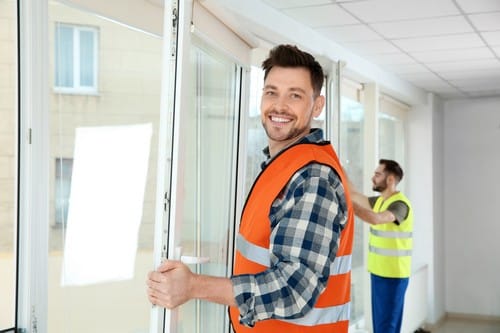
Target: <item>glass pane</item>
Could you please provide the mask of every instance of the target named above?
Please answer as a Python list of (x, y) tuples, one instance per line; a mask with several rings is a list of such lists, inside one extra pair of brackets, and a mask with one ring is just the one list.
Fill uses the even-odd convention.
[(73, 159), (65, 158), (56, 158), (55, 170), (55, 185), (56, 185), (54, 189), (55, 193), (55, 222), (57, 226), (61, 225), (66, 224), (68, 212), (71, 183), (72, 168), (73, 164)]
[[(363, 105), (359, 102), (346, 97), (341, 97), (340, 134), (340, 156), (341, 162), (350, 179), (357, 189), (363, 190), (364, 181), (363, 177), (364, 167), (364, 112)], [(356, 225), (354, 237), (354, 245), (352, 257), (352, 279), (351, 302), (351, 323), (355, 323), (363, 317), (363, 300), (364, 296), (363, 283), (363, 277), (366, 273), (363, 264), (363, 232), (362, 223), (356, 216)]]
[(17, 47), (17, 25), (16, 2), (8, 0), (0, 0), (0, 54), (0, 191), (0, 331), (15, 327), (16, 285), (16, 243), (15, 239), (17, 222), (16, 211), (17, 201), (16, 197), (17, 175), (17, 115), (16, 105)]
[(73, 28), (58, 24), (57, 23), (55, 31), (55, 85), (58, 87), (73, 87), (74, 84), (73, 79), (74, 58), (73, 49)]
[(92, 31), (86, 31), (84, 30), (80, 32), (80, 86), (90, 87), (94, 86), (94, 63), (95, 57), (94, 42), (97, 34)]
[[(157, 150), (159, 123), (162, 50), (162, 39), (90, 13), (50, 1), (49, 7), (49, 38), (59, 36), (54, 30), (59, 22), (86, 28), (98, 29), (99, 45), (98, 56), (101, 65), (98, 72), (101, 88), (98, 95), (60, 94), (51, 90), (50, 101), (51, 118), (50, 185), (51, 190), (49, 223), (48, 332), (55, 333), (77, 332), (110, 333), (149, 333), (150, 306), (145, 293), (145, 278), (153, 263), (153, 237), (155, 209)], [(84, 57), (95, 51), (92, 34), (80, 34)], [(56, 56), (49, 63), (58, 68), (66, 68), (65, 57), (58, 57), (56, 52), (50, 52)], [(76, 268), (74, 273), (69, 267), (89, 265), (90, 278)], [(127, 160), (143, 162), (144, 169), (132, 170)], [(149, 136), (135, 133), (140, 124), (150, 129)], [(138, 138), (144, 141), (134, 141), (123, 135), (124, 131)], [(81, 257), (81, 261), (70, 260), (76, 253)], [(95, 219), (81, 219), (94, 213)], [(75, 230), (86, 232), (75, 235)], [(103, 198), (97, 203), (94, 197)], [(51, 40), (50, 45), (58, 45)], [(125, 199), (117, 202), (117, 197)]]
[[(234, 222), (235, 164), (235, 151), (237, 136), (238, 111), (236, 107), (237, 72), (236, 64), (197, 42), (197, 46), (191, 46), (191, 60), (192, 76), (188, 99), (191, 103), (184, 116), (186, 125), (179, 135), (183, 153), (179, 169), (183, 170), (178, 181), (181, 188), (177, 194), (182, 203), (182, 212), (178, 213), (182, 221), (182, 232), (180, 244), (184, 255), (210, 258), (208, 263), (191, 265), (191, 269), (199, 273), (217, 276), (229, 276), (230, 260), (228, 256), (228, 244)], [(190, 301), (178, 309), (177, 332), (195, 333), (214, 332), (227, 332), (227, 307), (200, 301)]]
[(404, 165), (404, 126), (403, 122), (400, 118), (381, 112), (378, 114), (379, 128), (379, 154), (380, 158), (391, 159), (395, 160)]
[(261, 163), (265, 161), (266, 158), (262, 150), (268, 145), (268, 140), (260, 118), (260, 105), (264, 80), (264, 71), (259, 67), (251, 67), (250, 97), (249, 110), (246, 120), (247, 124), (247, 155), (246, 159), (245, 198), (248, 193), (255, 179), (261, 171)]

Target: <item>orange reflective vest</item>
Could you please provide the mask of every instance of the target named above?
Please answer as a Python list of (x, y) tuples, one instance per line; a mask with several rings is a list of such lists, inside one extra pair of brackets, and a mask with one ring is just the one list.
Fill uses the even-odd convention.
[(287, 320), (268, 319), (257, 322), (252, 329), (239, 323), (239, 311), (237, 307), (230, 307), (229, 311), (232, 324), (236, 333), (251, 333), (272, 332), (301, 333), (311, 332), (322, 333), (348, 333), (350, 309), (351, 259), (353, 241), (354, 219), (353, 211), (348, 189), (347, 182), (337, 157), (330, 143), (320, 144), (310, 143), (295, 145), (280, 153), (266, 168), (259, 176), (253, 186), (243, 210), (237, 243), (233, 275), (256, 274), (269, 268), (270, 256), (269, 252), (271, 231), (269, 217), (269, 209), (273, 202), (295, 173), (303, 167), (311, 163), (318, 163), (327, 165), (334, 169), (340, 177), (343, 185), (348, 206), (348, 220), (340, 235), (339, 245), (335, 259), (331, 266), (330, 273), (326, 288), (320, 296), (312, 310), (302, 318)]

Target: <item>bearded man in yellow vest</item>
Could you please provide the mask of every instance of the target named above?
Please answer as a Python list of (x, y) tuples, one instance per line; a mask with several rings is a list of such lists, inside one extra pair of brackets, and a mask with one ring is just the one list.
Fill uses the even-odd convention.
[(262, 65), (264, 72), (264, 84), (261, 103), (261, 120), (268, 139), (268, 146), (264, 150), (266, 157), (262, 170), (255, 181), (245, 203), (236, 240), (236, 252), (232, 277), (216, 277), (192, 273), (182, 262), (169, 260), (148, 275), (148, 297), (151, 303), (173, 309), (192, 298), (228, 305), (233, 328), (236, 333), (268, 333), (272, 332), (303, 333), (348, 333), (350, 306), (351, 261), (354, 221), (347, 180), (331, 144), (323, 139), (322, 130), (311, 128), (313, 118), (319, 116), (326, 100), (321, 94), (324, 78), (322, 67), (313, 56), (291, 45), (279, 45), (273, 49)]
[(368, 270), (371, 274), (371, 290), (373, 333), (399, 333), (401, 329), (405, 293), (407, 288), (411, 271), (412, 236), (413, 226), (413, 213), (409, 199), (395, 188), (403, 177), (403, 170), (395, 160), (380, 159), (379, 165), (376, 169), (372, 178), (374, 191), (380, 192), (380, 196), (367, 197), (351, 189), (354, 209), (357, 216), (371, 225), (370, 229), (368, 261)]

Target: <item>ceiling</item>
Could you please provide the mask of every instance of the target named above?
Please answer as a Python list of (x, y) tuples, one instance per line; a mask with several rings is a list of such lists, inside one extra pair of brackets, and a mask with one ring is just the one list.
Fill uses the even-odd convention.
[(262, 0), (283, 14), (316, 31), (325, 37), (367, 60), (427, 91), (436, 93), (446, 99), (457, 98), (500, 96), (500, 0), (297, 0)]

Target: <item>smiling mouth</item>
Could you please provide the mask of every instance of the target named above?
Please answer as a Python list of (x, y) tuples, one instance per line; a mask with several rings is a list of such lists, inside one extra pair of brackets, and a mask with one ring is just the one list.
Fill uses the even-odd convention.
[(279, 125), (283, 125), (288, 123), (291, 122), (291, 119), (287, 118), (285, 118), (277, 116), (271, 116), (269, 117), (272, 122), (277, 124)]

